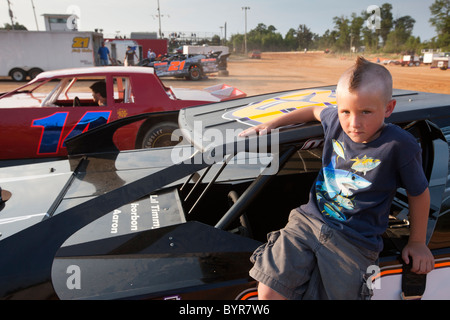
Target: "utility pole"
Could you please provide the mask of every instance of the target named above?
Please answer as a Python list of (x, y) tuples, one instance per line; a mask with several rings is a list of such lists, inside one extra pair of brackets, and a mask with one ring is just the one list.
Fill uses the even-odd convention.
[(11, 21), (11, 26), (12, 30), (14, 30), (14, 26), (13, 15), (14, 17), (11, 7), (10, 0), (7, 0), (9, 12), (10, 17)]
[(37, 21), (35, 8), (33, 0), (31, 0), (31, 2), (33, 10), (35, 20), (37, 31), (39, 31), (38, 23)]
[(157, 0), (157, 5), (158, 5), (157, 9), (158, 11), (159, 27), (159, 38), (162, 39), (161, 26), (161, 18), (160, 9), (159, 0)]
[(226, 45), (227, 41), (227, 24), (225, 21), (224, 26), (224, 38), (225, 42), (224, 42)]
[(246, 11), (245, 12), (245, 30), (244, 41), (245, 55), (247, 55), (247, 10), (248, 10), (251, 8), (246, 6), (241, 8), (243, 9), (242, 10)]

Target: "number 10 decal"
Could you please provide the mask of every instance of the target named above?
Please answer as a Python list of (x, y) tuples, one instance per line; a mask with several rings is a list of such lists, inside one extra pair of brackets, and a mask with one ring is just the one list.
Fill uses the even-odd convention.
[(79, 121), (75, 124), (70, 132), (63, 139), (62, 135), (65, 128), (68, 112), (58, 112), (43, 118), (33, 120), (31, 127), (41, 127), (43, 128), (38, 148), (37, 154), (56, 154), (59, 150), (60, 147), (65, 147), (65, 141), (70, 138), (87, 131), (89, 129), (91, 129), (108, 122), (110, 117), (111, 111), (90, 111), (85, 113)]

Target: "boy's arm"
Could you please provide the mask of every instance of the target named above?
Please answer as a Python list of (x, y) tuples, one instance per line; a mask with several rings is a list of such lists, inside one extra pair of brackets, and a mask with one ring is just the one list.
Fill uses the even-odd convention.
[(239, 136), (246, 136), (250, 135), (254, 133), (262, 135), (269, 132), (273, 129), (283, 126), (293, 124), (309, 122), (314, 121), (320, 121), (320, 112), (326, 107), (322, 106), (313, 106), (309, 107), (304, 107), (283, 115), (275, 119), (261, 124), (247, 129), (240, 133)]
[(426, 234), (430, 203), (430, 197), (428, 187), (421, 195), (413, 196), (408, 195), (409, 210), (410, 216), (410, 234), (408, 242), (402, 252), (402, 257), (405, 263), (409, 264), (412, 257), (412, 263), (413, 263), (411, 271), (420, 274), (425, 274), (434, 269), (434, 258), (426, 243)]

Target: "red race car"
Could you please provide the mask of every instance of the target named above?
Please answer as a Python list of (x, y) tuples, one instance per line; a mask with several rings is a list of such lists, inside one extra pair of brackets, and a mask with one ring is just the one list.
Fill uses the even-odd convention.
[(155, 112), (155, 116), (123, 128), (114, 137), (114, 141), (121, 150), (149, 147), (157, 147), (174, 144), (171, 140), (171, 132), (177, 128), (178, 110), (185, 107), (227, 100), (247, 96), (241, 90), (225, 85), (219, 85), (199, 90), (167, 88), (154, 73), (152, 68), (134, 67), (95, 67), (91, 68), (66, 69), (41, 73), (29, 83), (10, 92), (0, 94), (0, 159), (21, 159), (59, 157), (67, 155), (65, 141), (70, 138), (96, 126), (122, 118), (143, 113)]

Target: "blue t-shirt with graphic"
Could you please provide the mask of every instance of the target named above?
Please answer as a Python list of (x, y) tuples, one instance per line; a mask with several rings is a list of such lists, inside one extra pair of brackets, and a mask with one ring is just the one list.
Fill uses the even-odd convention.
[(339, 122), (336, 107), (328, 107), (321, 112), (321, 122), (324, 129), (324, 145), (322, 159), (322, 167), (314, 184), (311, 189), (310, 198), (308, 203), (299, 207), (298, 210), (303, 213), (318, 216), (332, 227), (340, 230), (354, 242), (370, 250), (381, 251), (383, 243), (381, 236), (388, 226), (389, 213), (392, 200), (398, 187), (404, 187), (411, 196), (420, 195), (428, 186), (428, 182), (423, 171), (421, 159), (421, 149), (418, 143), (412, 135), (394, 124), (386, 124), (378, 138), (368, 143), (355, 143), (343, 131)]

